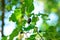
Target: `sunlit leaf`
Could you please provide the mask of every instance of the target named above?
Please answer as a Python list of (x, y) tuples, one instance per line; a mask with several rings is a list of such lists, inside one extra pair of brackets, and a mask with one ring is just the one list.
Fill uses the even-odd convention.
[(7, 36), (5, 36), (1, 38), (3, 39), (1, 40), (7, 40)]

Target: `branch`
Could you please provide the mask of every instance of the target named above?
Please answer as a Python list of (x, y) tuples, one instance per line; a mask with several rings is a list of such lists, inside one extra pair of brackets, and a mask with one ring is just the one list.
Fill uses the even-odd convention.
[(4, 11), (5, 7), (5, 2), (6, 1), (2, 0), (2, 29), (1, 34), (2, 32), (2, 38), (4, 36), (3, 32), (4, 22), (4, 15), (5, 9)]
[(45, 40), (43, 38), (43, 36), (41, 36), (37, 31), (37, 33), (41, 38), (41, 40)]

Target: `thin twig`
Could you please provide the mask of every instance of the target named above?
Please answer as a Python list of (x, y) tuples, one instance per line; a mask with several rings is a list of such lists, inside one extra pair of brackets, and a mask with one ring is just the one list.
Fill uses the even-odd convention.
[(43, 38), (37, 31), (38, 34), (41, 38), (43, 40)]

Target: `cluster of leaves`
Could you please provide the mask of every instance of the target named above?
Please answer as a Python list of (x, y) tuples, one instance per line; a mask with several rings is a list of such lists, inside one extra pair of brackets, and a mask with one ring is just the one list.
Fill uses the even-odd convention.
[[(35, 26), (37, 21), (39, 20), (38, 17), (38, 13), (36, 16), (35, 14), (31, 14), (32, 10), (34, 10), (33, 1), (33, 0), (28, 1), (30, 0), (23, 0), (25, 1), (21, 1), (21, 5), (20, 8), (17, 8), (13, 11), (15, 12), (11, 15), (10, 20), (13, 20), (11, 21), (16, 22), (17, 26), (17, 28), (13, 30), (13, 31), (10, 36), (10, 39), (8, 40), (12, 40), (15, 36), (17, 36), (20, 31), (22, 30), (24, 31), (22, 32), (27, 31), (28, 31), (32, 29), (34, 29)], [(32, 16), (33, 15), (33, 17), (32, 17), (30, 25), (26, 28), (25, 29), (25, 24), (28, 22), (24, 19), (24, 15), (26, 15), (28, 18)], [(46, 14), (40, 14), (39, 17), (40, 15), (47, 16)], [(30, 37), (29, 40), (31, 39)], [(28, 21), (29, 21), (29, 20), (28, 19)], [(23, 30), (23, 29), (24, 29), (25, 30)]]
[[(13, 12), (10, 18), (10, 21), (16, 22), (17, 27), (16, 27), (10, 35), (10, 36), (9, 40), (13, 40), (14, 37), (18, 35), (19, 32), (23, 30), (23, 28), (24, 28), (24, 31), (27, 31), (34, 28), (36, 26), (32, 24), (30, 24), (27, 28), (23, 27), (24, 26), (25, 26), (26, 22), (28, 22), (24, 19), (24, 15), (29, 16), (27, 17), (31, 17), (28, 15), (31, 15), (31, 13), (34, 8), (33, 4), (33, 0), (22, 0), (24, 1), (20, 0), (20, 5), (21, 3), (20, 8), (16, 8), (14, 11), (14, 14)], [(12, 0), (12, 4), (14, 5), (18, 4), (15, 2), (18, 2), (13, 0)], [(7, 7), (10, 11), (10, 7), (9, 9), (7, 5)], [(5, 40), (4, 37), (3, 39)]]
[[(19, 32), (24, 31), (22, 32), (27, 31), (28, 31), (35, 28), (36, 22), (39, 20), (38, 16), (42, 15), (42, 19), (45, 20), (42, 22), (44, 22), (41, 27), (40, 30), (41, 28), (42, 32), (46, 32), (42, 34), (44, 35), (42, 36), (44, 36), (46, 40), (59, 40), (60, 35), (58, 35), (60, 32), (58, 32), (56, 31), (56, 27), (52, 26), (50, 27), (46, 22), (47, 19), (45, 19), (49, 16), (46, 14), (40, 14), (42, 13), (35, 14), (31, 14), (31, 13), (34, 9), (33, 0), (8, 0), (9, 4), (4, 7), (9, 11), (11, 10), (14, 5), (16, 6), (19, 2), (20, 6), (15, 9), (14, 12), (15, 13), (12, 13), (11, 17), (8, 19), (11, 21), (16, 22), (16, 26), (17, 25), (15, 29), (13, 31), (9, 36), (10, 36), (9, 40), (13, 40), (15, 36), (17, 36)], [(53, 0), (44, 0), (46, 1), (45, 5), (46, 3), (45, 8), (45, 13), (48, 13), (46, 12), (50, 13), (52, 11), (56, 12), (54, 11), (58, 12), (56, 11), (57, 9), (57, 1)], [(26, 29), (25, 26), (26, 22), (27, 24), (27, 20), (24, 19), (25, 14), (29, 19), (32, 15), (33, 16), (31, 20), (30, 24)], [(35, 36), (37, 35), (31, 35), (30, 38), (25, 39), (27, 40), (35, 40)], [(6, 40), (7, 38), (8, 37), (3, 37), (2, 40)], [(34, 33), (38, 31), (35, 29), (34, 32)], [(41, 31), (39, 32), (40, 34), (41, 32)], [(29, 21), (29, 20), (28, 19), (28, 21)], [(24, 29), (24, 30), (23, 31), (23, 29)], [(48, 36), (47, 37), (47, 35), (48, 35)]]

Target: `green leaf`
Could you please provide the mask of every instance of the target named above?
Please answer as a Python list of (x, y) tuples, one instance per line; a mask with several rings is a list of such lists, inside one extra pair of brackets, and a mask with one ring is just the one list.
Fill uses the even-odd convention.
[(36, 23), (39, 19), (37, 15), (35, 18), (35, 14), (32, 18), (32, 24), (36, 24)]
[(17, 22), (22, 16), (21, 10), (20, 9), (16, 9), (12, 15), (11, 14), (10, 20), (14, 21), (12, 22)]
[(18, 3), (18, 0), (12, 0), (12, 3), (10, 4), (15, 5)]
[(30, 31), (29, 30), (34, 28), (36, 26), (31, 24), (26, 28), (24, 27), (25, 32), (26, 31)]
[[(50, 26), (48, 30), (42, 35), (45, 36), (47, 40), (50, 39), (55, 39), (57, 32), (56, 31), (56, 27), (52, 26)], [(47, 37), (47, 35), (48, 35), (48, 36)]]
[(55, 37), (56, 39), (60, 39), (60, 34), (59, 36), (60, 32), (57, 32), (56, 36)]
[(9, 19), (11, 21), (12, 19), (13, 22), (17, 21), (15, 15), (13, 13)]
[(23, 0), (25, 1), (26, 11), (29, 13), (31, 13), (34, 8), (33, 4), (33, 0)]
[(40, 28), (41, 31), (45, 31), (49, 29), (49, 25), (47, 23), (43, 23)]
[(13, 40), (14, 37), (17, 36), (20, 31), (20, 30), (17, 29), (19, 28), (15, 28), (11, 34), (10, 33), (10, 37), (9, 40)]
[(5, 9), (9, 11), (12, 10), (12, 5), (10, 4), (6, 5), (5, 4)]
[(28, 40), (36, 40), (35, 37), (37, 35), (32, 35), (28, 38), (26, 39)]
[(7, 40), (7, 36), (5, 36), (1, 38), (3, 39), (1, 40)]

